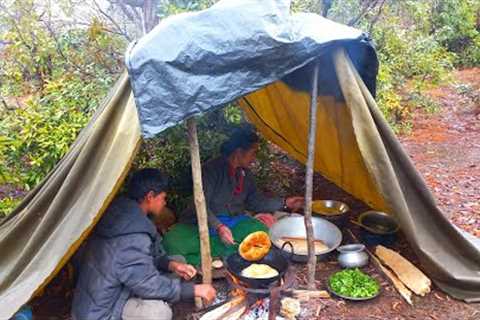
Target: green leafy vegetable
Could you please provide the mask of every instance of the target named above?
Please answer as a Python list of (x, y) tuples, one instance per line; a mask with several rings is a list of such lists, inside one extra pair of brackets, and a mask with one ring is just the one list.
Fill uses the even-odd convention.
[(379, 290), (379, 286), (377, 282), (371, 277), (356, 268), (357, 269), (347, 269), (336, 273), (330, 277), (329, 282), (330, 288), (336, 293), (347, 297), (358, 298), (367, 298), (372, 297), (377, 294)]

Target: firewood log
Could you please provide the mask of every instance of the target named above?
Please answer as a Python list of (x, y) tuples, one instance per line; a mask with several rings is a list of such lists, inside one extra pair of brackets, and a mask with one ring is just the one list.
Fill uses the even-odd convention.
[(330, 298), (330, 294), (327, 291), (323, 290), (291, 290), (289, 293), (294, 297), (298, 299), (320, 298), (322, 298), (326, 299)]
[(412, 293), (398, 278), (398, 277), (385, 267), (384, 267), (379, 261), (381, 270), (389, 279), (400, 294), (410, 305), (413, 305), (412, 298), (411, 300), (412, 294)]
[(402, 282), (417, 295), (423, 296), (430, 292), (431, 282), (427, 276), (410, 262), (398, 253), (380, 245), (376, 247), (375, 253), (377, 257), (397, 275), (401, 282)]
[[(231, 320), (240, 318), (241, 313), (242, 315), (246, 308), (246, 297), (243, 295), (234, 298), (230, 301), (224, 304), (219, 307), (204, 314), (199, 320), (212, 320), (229, 319)], [(237, 318), (234, 317), (238, 314)], [(240, 314), (240, 309), (242, 311)]]

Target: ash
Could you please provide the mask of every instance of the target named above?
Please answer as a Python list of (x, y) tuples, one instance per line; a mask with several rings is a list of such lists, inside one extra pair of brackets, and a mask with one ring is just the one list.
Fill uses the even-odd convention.
[(242, 320), (268, 320), (270, 299), (269, 298), (265, 298), (261, 300), (260, 300), (253, 305), (249, 307), (249, 310), (243, 315)]

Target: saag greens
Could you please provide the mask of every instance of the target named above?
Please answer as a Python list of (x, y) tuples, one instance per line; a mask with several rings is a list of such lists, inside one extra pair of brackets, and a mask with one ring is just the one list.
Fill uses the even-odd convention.
[(330, 277), (329, 282), (330, 287), (334, 292), (338, 294), (346, 297), (357, 298), (367, 298), (375, 296), (379, 290), (379, 284), (371, 277), (361, 271), (357, 268), (353, 269), (347, 269), (336, 273)]

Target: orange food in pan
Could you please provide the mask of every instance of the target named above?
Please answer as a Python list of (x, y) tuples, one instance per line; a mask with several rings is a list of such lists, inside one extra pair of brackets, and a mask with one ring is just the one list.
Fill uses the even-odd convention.
[(267, 255), (271, 247), (271, 242), (269, 237), (267, 233), (263, 231), (258, 231), (248, 235), (242, 242), (239, 247), (239, 253), (241, 257), (248, 261), (256, 261), (261, 259)]

